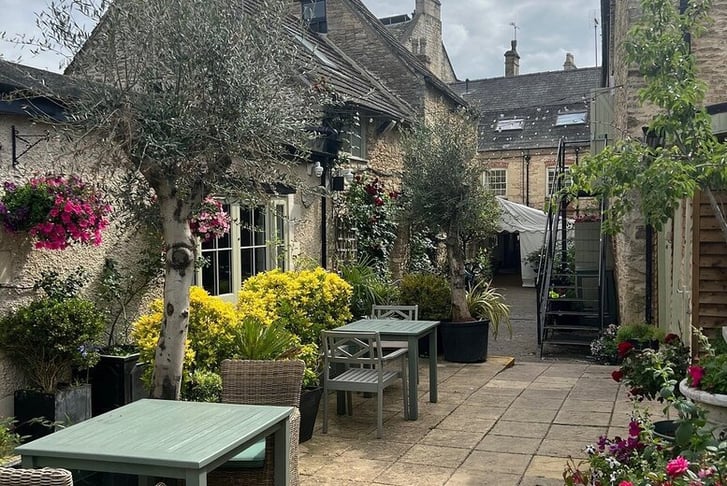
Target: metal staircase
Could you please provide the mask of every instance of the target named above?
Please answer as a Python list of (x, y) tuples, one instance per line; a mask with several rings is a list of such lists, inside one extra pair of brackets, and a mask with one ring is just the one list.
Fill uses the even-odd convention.
[[(591, 342), (605, 326), (616, 321), (615, 288), (609, 246), (609, 238), (601, 233), (601, 216), (598, 222), (580, 223), (567, 223), (577, 215), (579, 200), (569, 200), (559, 195), (566, 181), (566, 142), (561, 138), (558, 149), (556, 172), (551, 190), (552, 196), (547, 215), (547, 223), (536, 283), (537, 292), (538, 342), (542, 356), (544, 345), (566, 345), (589, 346)], [(602, 216), (605, 202), (594, 202)]]

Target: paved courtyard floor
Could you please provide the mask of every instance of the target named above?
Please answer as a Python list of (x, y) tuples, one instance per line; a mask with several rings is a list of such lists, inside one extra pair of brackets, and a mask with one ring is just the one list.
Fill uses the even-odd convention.
[[(420, 361), (419, 420), (411, 421), (404, 420), (400, 388), (391, 387), (385, 392), (384, 439), (376, 439), (375, 398), (354, 397), (353, 416), (336, 416), (335, 394), (329, 395), (329, 432), (325, 435), (321, 434), (322, 411), (318, 418), (313, 439), (301, 445), (300, 468), (302, 485), (441, 485), (546, 486), (563, 484), (562, 475), (569, 455), (577, 461), (586, 457), (582, 449), (603, 434), (625, 436), (632, 407), (620, 385), (612, 380), (610, 374), (614, 367), (574, 361), (516, 361), (511, 358), (490, 356), (486, 363), (464, 365), (438, 361), (439, 399), (437, 403), (429, 403), (426, 358)], [(654, 416), (660, 408), (653, 407)]]

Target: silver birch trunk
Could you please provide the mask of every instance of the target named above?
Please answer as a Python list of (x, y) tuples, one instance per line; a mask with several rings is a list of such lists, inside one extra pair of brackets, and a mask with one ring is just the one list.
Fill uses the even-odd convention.
[(189, 292), (193, 282), (196, 245), (188, 224), (189, 203), (176, 197), (174, 190), (166, 183), (162, 183), (157, 191), (160, 207), (166, 252), (164, 295), (164, 315), (155, 357), (155, 364), (153, 372), (152, 397), (171, 400), (177, 400), (180, 396), (182, 375), (187, 334), (188, 330), (190, 301)]

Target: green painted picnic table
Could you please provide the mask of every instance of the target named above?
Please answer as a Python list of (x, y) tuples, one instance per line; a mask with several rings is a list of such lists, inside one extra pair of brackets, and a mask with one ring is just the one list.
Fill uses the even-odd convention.
[(338, 331), (378, 332), (382, 340), (406, 340), (408, 345), (409, 405), (409, 418), (415, 421), (418, 417), (418, 405), (417, 394), (418, 376), (419, 338), (429, 335), (429, 374), (430, 402), (436, 403), (438, 398), (437, 383), (437, 346), (436, 331), (439, 321), (388, 319), (362, 319), (334, 329)]
[(144, 399), (108, 412), (18, 447), (15, 452), (22, 455), (22, 467), (52, 467), (139, 475), (141, 485), (151, 484), (152, 477), (182, 478), (187, 486), (206, 486), (208, 473), (263, 438), (273, 434), (275, 438), (275, 485), (286, 485), (289, 480), (289, 453), (290, 431), (289, 417), (294, 408), (289, 407), (190, 402)]

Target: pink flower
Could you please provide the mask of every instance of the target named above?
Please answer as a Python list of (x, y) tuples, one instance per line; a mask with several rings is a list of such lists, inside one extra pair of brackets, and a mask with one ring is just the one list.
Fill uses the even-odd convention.
[(694, 366), (689, 366), (687, 371), (690, 378), (691, 386), (695, 388), (698, 388), (701, 381), (704, 375), (704, 368), (698, 365), (692, 365)]
[(678, 476), (682, 474), (687, 471), (689, 466), (689, 462), (682, 456), (678, 456), (667, 463), (666, 471), (669, 476)]
[(633, 486), (633, 483), (629, 481), (623, 480), (625, 481), (621, 481), (618, 486)]

